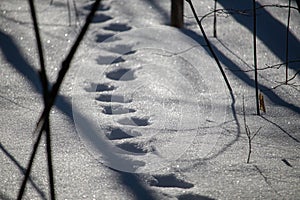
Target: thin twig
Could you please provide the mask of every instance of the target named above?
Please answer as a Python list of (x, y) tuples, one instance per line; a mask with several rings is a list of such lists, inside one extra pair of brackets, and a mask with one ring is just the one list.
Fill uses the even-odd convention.
[(73, 4), (75, 12), (75, 17), (76, 25), (78, 22), (78, 25), (80, 21), (79, 20), (79, 15), (78, 10), (76, 5), (76, 1), (74, 0), (73, 0)]
[(40, 117), (36, 127), (33, 133), (38, 135), (35, 143), (33, 149), (27, 169), (24, 180), (21, 186), (18, 197), (18, 200), (22, 199), (22, 197), (24, 193), (27, 180), (29, 176), (29, 173), (33, 163), (34, 157), (35, 157), (42, 134), (43, 130), (45, 130), (48, 122), (48, 118), (50, 113), (50, 111), (54, 103), (64, 78), (70, 66), (71, 61), (75, 54), (92, 20), (95, 13), (96, 12), (101, 0), (96, 0), (88, 16), (87, 15), (86, 21), (81, 31), (71, 49), (65, 60), (62, 62), (62, 66), (57, 79), (50, 92), (49, 99)]
[(48, 79), (46, 73), (46, 69), (45, 65), (43, 49), (41, 39), (39, 32), (38, 24), (36, 14), (35, 8), (33, 0), (28, 0), (30, 6), (30, 10), (33, 22), (35, 35), (36, 39), (39, 56), (40, 65), (41, 69), (39, 72), (39, 76), (40, 74), (43, 89), (47, 89), (45, 90), (43, 90), (43, 94), (44, 98), (47, 96), (48, 90)]
[[(202, 16), (196, 16), (199, 18), (205, 18), (210, 16), (211, 15), (216, 13), (217, 14), (222, 15), (226, 14), (226, 18), (229, 15), (239, 14), (240, 15), (246, 16), (250, 16), (250, 13), (253, 12), (253, 9), (238, 9), (225, 8), (221, 9), (215, 9)], [(299, 10), (297, 7), (291, 6), (290, 7), (286, 5), (274, 4), (268, 4), (264, 5), (258, 6), (257, 5), (256, 10), (262, 9), (267, 7), (274, 8), (282, 8), (293, 9), (298, 11)], [(184, 16), (187, 18), (196, 18), (193, 16)]]
[(289, 34), (290, 30), (289, 32), (290, 21), (291, 7), (290, 9), (291, 4), (291, 0), (289, 0), (288, 15), (287, 25), (286, 32), (286, 56), (285, 54), (286, 58), (285, 56), (286, 68), (286, 85), (288, 81), (288, 71), (289, 57), (288, 59), (289, 55)]
[(27, 181), (29, 177), (30, 173), (33, 163), (37, 150), (39, 145), (43, 130), (40, 130), (40, 132), (33, 147), (33, 148), (29, 162), (29, 163), (26, 170), (25, 176), (22, 183), (21, 187), (20, 187), (18, 195), (17, 200), (21, 200), (23, 196), (25, 189)]
[(275, 81), (279, 84), (271, 88), (273, 89), (277, 89), (278, 87), (285, 86), (289, 86), (299, 91), (300, 91), (299, 88), (296, 88), (300, 86), (299, 84), (291, 83), (286, 84), (285, 80), (284, 82), (279, 82)]
[[(49, 95), (49, 83), (46, 72), (46, 68), (44, 60), (44, 56), (42, 44), (40, 35), (38, 25), (35, 8), (33, 0), (29, 0), (31, 10), (32, 18), (34, 25), (34, 29), (35, 31), (37, 44), (38, 48), (41, 70), (39, 73), (42, 84), (43, 90), (43, 96), (45, 107), (47, 103)], [(52, 157), (50, 128), (49, 117), (46, 120), (45, 130), (46, 134), (46, 143), (48, 166), (49, 181), (50, 193), (51, 199), (55, 200), (55, 188), (53, 170)]]
[(67, 0), (67, 3), (68, 15), (69, 26), (71, 26), (71, 10), (69, 0)]
[(52, 107), (54, 103), (59, 90), (65, 76), (69, 69), (71, 61), (76, 52), (78, 47), (86, 32), (88, 28), (88, 27), (92, 20), (95, 13), (96, 12), (101, 0), (96, 0), (89, 14), (86, 19), (86, 21), (79, 35), (73, 45), (69, 53), (66, 58), (62, 63), (62, 65), (58, 75), (58, 77), (50, 92), (50, 96), (49, 99), (48, 104), (44, 109), (40, 117), (36, 127), (34, 131), (34, 133), (39, 133), (43, 126), (44, 125), (46, 116), (48, 116)]
[(255, 89), (256, 99), (257, 115), (260, 115), (259, 105), (258, 82), (257, 62), (257, 53), (256, 46), (257, 48), (256, 39), (256, 0), (251, 1), (253, 2), (253, 57), (254, 61), (255, 75)]
[(55, 184), (54, 180), (53, 165), (52, 156), (51, 139), (50, 126), (49, 115), (46, 121), (45, 127), (46, 137), (46, 148), (47, 152), (48, 170), (49, 177), (50, 195), (52, 200), (55, 200)]
[(296, 77), (300, 72), (300, 70), (298, 70), (291, 78), (286, 81), (288, 82), (296, 78)]
[[(217, 26), (217, 15), (216, 17), (217, 13), (218, 12), (214, 12), (214, 16), (213, 29), (213, 35), (216, 39), (217, 35), (217, 30), (216, 32)], [(217, 9), (217, 0), (214, 0), (214, 11), (218, 10)]]
[(281, 8), (286, 8), (290, 9), (299, 10), (297, 7), (284, 5), (276, 4), (268, 4), (260, 6), (259, 6), (255, 9), (261, 9), (266, 7)]
[(260, 128), (255, 132), (255, 135), (254, 133), (250, 139), (252, 141), (254, 137), (258, 134), (262, 127), (258, 127)]
[(215, 53), (213, 50), (212, 46), (211, 46), (209, 41), (204, 30), (202, 25), (201, 22), (204, 18), (200, 18), (202, 19), (200, 21), (198, 17), (197, 18), (197, 14), (195, 10), (195, 9), (191, 0), (186, 0), (189, 4), (196, 20), (202, 33), (205, 40), (209, 49), (213, 56), (220, 70), (225, 81), (230, 92), (232, 92), (232, 89), (225, 73), (220, 63), (220, 62)]
[[(261, 68), (257, 68), (258, 71), (261, 71), (271, 69), (280, 69), (282, 66), (286, 66), (286, 62), (283, 63), (282, 63), (271, 65), (265, 64), (266, 67)], [(249, 72), (252, 72), (256, 69), (251, 69), (247, 70), (230, 70), (233, 71)], [(289, 64), (293, 63), (300, 62), (300, 60), (293, 60), (291, 61), (290, 59)], [(298, 74), (300, 70), (298, 71), (297, 71), (295, 75), (291, 78), (294, 79), (297, 74)], [(242, 60), (239, 58), (238, 58), (238, 59)], [(290, 77), (289, 81), (291, 79)]]
[[(267, 65), (268, 68), (274, 68), (274, 67), (278, 69), (282, 66), (286, 65), (287, 64), (285, 61), (284, 63), (280, 63), (272, 65)], [(289, 60), (289, 64), (294, 63), (295, 63), (299, 62), (300, 64), (300, 60)]]
[(251, 136), (251, 131), (248, 125), (247, 126), (246, 115), (244, 99), (244, 95), (243, 97), (243, 100), (242, 109), (244, 125), (245, 130), (248, 141), (248, 154), (246, 164), (250, 163), (250, 161), (252, 150), (252, 141), (257, 134), (258, 134), (262, 127), (261, 127), (252, 135)]
[[(40, 65), (41, 69), (40, 68), (39, 74), (43, 89), (43, 94), (44, 104), (46, 105), (49, 94), (48, 87), (48, 80), (46, 72), (43, 49), (40, 35), (39, 31), (37, 18), (35, 9), (34, 2), (33, 0), (29, 0), (30, 11), (31, 13), (37, 45), (39, 56)], [(49, 179), (49, 183), (51, 199), (55, 200), (55, 191), (54, 180), (52, 162), (51, 141), (50, 135), (49, 118), (47, 118), (46, 121), (45, 127), (47, 148), (48, 167)], [(28, 179), (29, 178), (35, 155), (37, 151), (36, 152), (37, 148), (36, 146), (36, 150), (34, 150), (27, 168), (24, 179), (21, 186), (18, 197), (20, 199), (22, 198)], [(40, 140), (40, 136), (36, 144), (38, 147)]]

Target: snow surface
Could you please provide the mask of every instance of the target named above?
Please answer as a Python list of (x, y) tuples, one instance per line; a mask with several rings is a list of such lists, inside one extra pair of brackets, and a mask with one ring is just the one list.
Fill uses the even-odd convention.
[[(279, 85), (285, 76), (284, 66), (278, 69), (270, 68), (259, 71), (259, 87), (265, 98), (266, 113), (256, 116), (252, 47), (252, 15), (219, 15), (217, 23), (218, 39), (212, 37), (212, 17), (205, 18), (204, 26), (229, 80), (234, 92), (230, 94), (215, 62), (212, 58), (188, 5), (185, 3), (185, 29), (179, 30), (168, 26), (170, 2), (154, 0), (128, 1), (105, 0), (99, 9), (65, 79), (55, 107), (51, 113), (54, 164), (57, 199), (249, 199), (298, 199), (300, 178), (300, 130), (299, 75), (290, 82), (295, 85)], [(36, 73), (38, 61), (31, 19), (27, 2), (2, 0), (0, 5), (1, 91), (0, 185), (0, 199), (15, 199), (29, 158), (34, 138), (31, 133), (42, 109), (41, 87)], [(46, 55), (47, 71), (51, 81), (55, 80), (61, 62), (67, 53), (92, 5), (93, 1), (55, 1), (50, 6), (48, 1), (36, 2), (41, 31)], [(285, 28), (287, 9), (267, 7), (258, 11), (258, 60), (259, 68), (284, 62), (285, 56)], [(48, 199), (48, 182), (44, 143), (39, 150), (27, 188), (26, 199)], [(300, 41), (299, 12), (292, 11), (291, 19), (290, 49), (289, 59), (299, 60)], [(252, 141), (253, 146), (250, 163), (246, 164), (248, 144), (244, 126), (243, 101), (245, 105), (247, 123), (252, 133), (261, 130)], [(219, 1), (218, 7), (241, 9), (251, 9), (251, 1)], [(211, 11), (213, 3), (209, 1), (194, 2), (199, 16)], [(289, 78), (300, 70), (299, 61), (289, 65)], [(287, 2), (260, 0), (256, 6)], [(71, 27), (69, 23), (67, 2), (71, 8)]]

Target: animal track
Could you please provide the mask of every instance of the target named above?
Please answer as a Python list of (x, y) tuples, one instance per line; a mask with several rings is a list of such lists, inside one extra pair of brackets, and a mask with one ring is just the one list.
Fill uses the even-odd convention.
[(104, 114), (113, 115), (124, 114), (136, 112), (136, 110), (134, 109), (127, 108), (120, 105), (116, 106), (103, 106), (103, 112)]
[(97, 14), (97, 16), (96, 14), (92, 20), (92, 23), (102, 23), (112, 19), (112, 17), (102, 14)]
[(194, 184), (186, 182), (186, 181), (179, 179), (173, 174), (168, 174), (170, 175), (154, 175), (154, 180), (151, 180), (150, 185), (150, 186), (163, 187), (174, 187), (186, 189), (194, 187)]
[[(110, 9), (110, 7), (109, 6), (105, 6), (101, 4), (100, 3), (98, 10), (101, 11), (106, 11)], [(90, 4), (83, 7), (85, 10), (91, 10), (93, 5), (94, 4)]]
[(110, 140), (118, 140), (122, 139), (131, 138), (139, 136), (141, 136), (141, 134), (135, 131), (125, 131), (119, 128), (112, 128), (114, 129), (110, 130), (109, 131), (106, 135), (106, 137)]
[(136, 78), (134, 74), (134, 71), (130, 69), (122, 68), (120, 69), (119, 69), (109, 72), (106, 74), (107, 78), (114, 80), (125, 81), (134, 80)]
[(124, 153), (133, 154), (131, 153), (136, 154), (141, 154), (146, 155), (144, 154), (148, 153), (148, 150), (143, 148), (142, 144), (129, 142), (126, 142), (116, 145), (118, 147), (128, 152), (124, 152)]
[(178, 200), (215, 200), (213, 199), (208, 197), (195, 194), (189, 193), (185, 194), (183, 194), (178, 196), (178, 198), (177, 196)]
[[(136, 52), (132, 50), (132, 46), (128, 45), (121, 44), (117, 44), (113, 46), (111, 45), (108, 49), (108, 50), (114, 53), (120, 54), (122, 55), (126, 55), (133, 54), (133, 52)], [(115, 38), (113, 38), (110, 42), (114, 41)], [(116, 38), (116, 40), (121, 40), (118, 38)]]
[(111, 91), (115, 89), (115, 87), (114, 86), (107, 84), (101, 84), (91, 83), (90, 87), (86, 87), (85, 90), (88, 92), (96, 92)]
[(120, 32), (127, 31), (131, 29), (131, 27), (126, 24), (114, 23), (113, 23), (108, 26), (103, 28), (106, 30), (114, 31), (116, 32)]
[(119, 120), (118, 123), (123, 124), (121, 125), (136, 126), (146, 126), (150, 125), (149, 119), (147, 118), (131, 117), (129, 118), (124, 118)]
[(113, 36), (113, 34), (99, 34), (95, 37), (97, 37), (96, 40), (96, 42), (100, 43)]
[(100, 94), (100, 96), (96, 98), (95, 99), (99, 101), (106, 102), (111, 102), (124, 103), (128, 103), (132, 102), (132, 99), (130, 99), (120, 95), (102, 94)]
[(97, 62), (99, 65), (106, 64), (111, 64), (125, 62), (125, 60), (121, 57), (116, 58), (112, 56), (108, 56), (104, 57), (100, 56), (102, 57), (97, 58)]

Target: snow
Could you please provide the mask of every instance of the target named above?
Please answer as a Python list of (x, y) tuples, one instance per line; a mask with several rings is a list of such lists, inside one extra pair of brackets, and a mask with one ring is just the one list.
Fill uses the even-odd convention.
[[(117, 34), (99, 45), (99, 51), (94, 51), (96, 55), (89, 53), (89, 61), (101, 60), (101, 52), (107, 49), (118, 55), (104, 58), (100, 65), (90, 64), (84, 59), (79, 57), (75, 65), (79, 68), (73, 96), (73, 111), (77, 110), (74, 116), (79, 134), (87, 146), (98, 159), (111, 167), (122, 171), (144, 173), (151, 171), (156, 171), (179, 158), (191, 144), (195, 136), (202, 137), (204, 141), (209, 137), (204, 129), (208, 120), (212, 120), (216, 123), (221, 123), (223, 118), (212, 119), (211, 114), (217, 116), (211, 106), (212, 96), (226, 96), (225, 89), (219, 73), (215, 69), (214, 62), (202, 47), (179, 30), (165, 26), (156, 26), (149, 28), (139, 28)], [(108, 132), (123, 128), (133, 130), (135, 134), (139, 132), (141, 136), (118, 141), (117, 147), (122, 147), (128, 150), (125, 154), (129, 154), (132, 159), (140, 161), (145, 166), (134, 167), (135, 161), (127, 168), (124, 164), (116, 163), (114, 157), (111, 161), (112, 156), (106, 156), (114, 152), (118, 154), (124, 154), (123, 150), (106, 147), (103, 142), (107, 143), (103, 137)], [(87, 122), (81, 123), (82, 119), (81, 115), (85, 116), (89, 122), (94, 121), (95, 126), (99, 126), (98, 130), (86, 131)], [(201, 71), (205, 71), (208, 76), (214, 77), (215, 84), (211, 87), (207, 86), (212, 83), (201, 76)], [(96, 91), (97, 84), (116, 87), (108, 91)], [(199, 152), (199, 156), (205, 156), (210, 150), (212, 146), (204, 146)], [(91, 145), (92, 135), (97, 135), (99, 140), (96, 150), (90, 146), (95, 146), (95, 137)], [(110, 109), (110, 114), (98, 112), (102, 109)], [(171, 40), (162, 40), (162, 38), (174, 38), (177, 42), (175, 43)], [(218, 115), (225, 115), (224, 107)], [(199, 56), (203, 58), (199, 64), (198, 58)], [(119, 49), (112, 48), (116, 44)], [(119, 108), (125, 108), (121, 113)], [(126, 40), (126, 44), (121, 43)], [(132, 108), (132, 112), (127, 111)], [(87, 133), (92, 134), (87, 137)], [(111, 143), (112, 147), (116, 144)]]
[[(278, 69), (270, 68), (259, 71), (259, 87), (265, 98), (266, 113), (256, 116), (252, 46), (252, 17), (235, 14), (226, 17), (219, 15), (217, 23), (218, 39), (212, 37), (212, 17), (204, 19), (204, 27), (233, 89), (230, 93), (220, 72), (207, 47), (188, 5), (185, 3), (185, 28), (180, 30), (168, 26), (170, 1), (123, 1), (105, 0), (97, 12), (92, 24), (72, 63), (71, 69), (64, 81), (61, 92), (51, 113), (51, 126), (57, 199), (256, 199), (299, 199), (300, 167), (299, 75), (292, 81), (295, 85), (279, 85), (285, 76), (284, 66)], [(1, 18), (0, 39), (1, 54), (0, 109), (1, 132), (0, 145), (0, 195), (1, 199), (15, 199), (31, 152), (34, 138), (31, 134), (43, 107), (39, 79), (35, 72), (39, 65), (33, 34), (31, 19), (27, 2), (3, 0), (0, 5)], [(60, 64), (67, 53), (94, 1), (64, 1), (54, 0), (51, 7), (47, 1), (36, 2), (40, 27), (46, 55), (47, 72), (52, 82), (56, 79)], [(258, 57), (259, 69), (285, 61), (285, 31), (286, 15), (283, 9), (267, 7), (258, 11)], [(29, 199), (48, 199), (48, 183), (44, 140), (36, 158), (25, 196)], [(291, 16), (290, 59), (299, 59), (300, 41), (299, 12), (293, 11)], [(244, 126), (243, 101), (245, 102), (245, 118), (252, 134), (261, 129), (252, 142), (252, 151), (250, 163), (246, 164), (248, 144)], [(218, 7), (241, 9), (251, 9), (251, 1), (218, 1)], [(209, 1), (195, 2), (196, 9), (200, 16), (209, 13), (213, 4)], [(289, 78), (299, 71), (299, 61), (289, 65)], [(256, 5), (285, 2), (261, 0)], [(67, 2), (70, 3), (71, 17), (69, 22)], [(75, 5), (79, 15), (75, 16)]]

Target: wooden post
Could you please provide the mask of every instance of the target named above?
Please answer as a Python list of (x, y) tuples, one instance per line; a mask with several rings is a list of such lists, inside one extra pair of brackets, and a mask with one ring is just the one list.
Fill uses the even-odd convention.
[(171, 0), (171, 26), (177, 27), (178, 28), (182, 28), (183, 26), (183, 12), (184, 8), (183, 4), (183, 0)]

